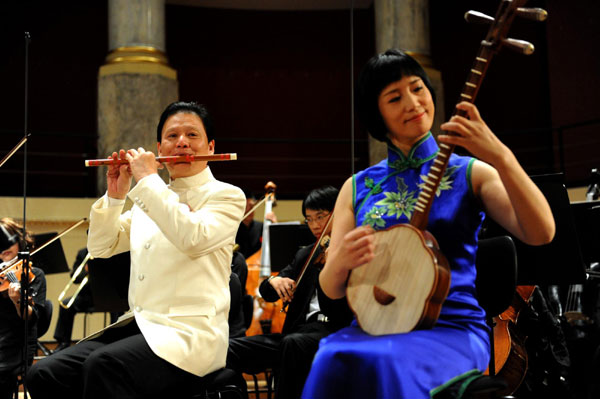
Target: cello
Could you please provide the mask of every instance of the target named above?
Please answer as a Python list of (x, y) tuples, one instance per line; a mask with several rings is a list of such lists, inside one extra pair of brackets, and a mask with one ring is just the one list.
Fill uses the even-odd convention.
[(258, 289), (263, 280), (271, 276), (271, 264), (269, 236), (269, 227), (273, 222), (265, 216), (272, 212), (272, 208), (275, 202), (275, 191), (277, 186), (273, 182), (269, 181), (265, 186), (266, 193), (263, 201), (259, 202), (249, 213), (250, 213), (264, 201), (265, 207), (262, 234), (261, 249), (251, 256), (246, 260), (248, 267), (248, 277), (246, 285), (246, 289), (254, 298), (254, 306), (252, 322), (246, 332), (247, 336), (281, 332), (285, 319), (285, 313), (280, 311), (283, 307), (281, 299), (274, 303), (267, 302), (261, 296)]

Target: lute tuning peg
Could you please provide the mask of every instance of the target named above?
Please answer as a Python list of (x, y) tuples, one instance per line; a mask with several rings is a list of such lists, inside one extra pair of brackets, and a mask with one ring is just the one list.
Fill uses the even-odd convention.
[(548, 14), (545, 9), (539, 8), (522, 8), (520, 7), (516, 9), (516, 14), (517, 16), (537, 21), (546, 21)]
[(484, 24), (491, 24), (494, 20), (494, 18), (480, 12), (471, 10), (466, 12), (464, 16), (465, 20), (469, 23)]
[(503, 45), (512, 50), (521, 53), (525, 55), (529, 55), (534, 52), (534, 48), (533, 44), (523, 40), (519, 40), (510, 38), (507, 38), (502, 40)]

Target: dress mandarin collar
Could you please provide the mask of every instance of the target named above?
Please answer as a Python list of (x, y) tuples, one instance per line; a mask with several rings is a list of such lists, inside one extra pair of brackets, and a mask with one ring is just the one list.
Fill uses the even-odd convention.
[(409, 168), (417, 168), (437, 155), (439, 148), (430, 131), (426, 135), (413, 145), (408, 154), (409, 155), (404, 155), (400, 149), (395, 146), (390, 142), (388, 142), (388, 157), (387, 162), (389, 167), (402, 171)]
[(174, 189), (185, 189), (200, 186), (211, 180), (215, 180), (213, 175), (208, 166), (204, 170), (199, 173), (195, 175), (186, 177), (182, 177), (170, 180), (170, 187)]

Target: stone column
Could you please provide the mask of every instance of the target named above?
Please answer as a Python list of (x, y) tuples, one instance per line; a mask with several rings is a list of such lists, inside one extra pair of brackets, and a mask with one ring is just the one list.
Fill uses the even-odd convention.
[[(434, 68), (430, 55), (429, 8), (429, 0), (375, 0), (376, 52), (381, 53), (390, 48), (398, 48), (405, 51), (416, 59), (424, 68), (430, 79), (436, 93), (436, 113), (432, 131), (436, 136), (439, 131), (439, 126), (444, 120), (443, 86), (440, 71)], [(371, 166), (387, 157), (386, 145), (369, 137), (369, 157)]]
[[(177, 72), (169, 66), (165, 52), (165, 0), (108, 0), (109, 53), (99, 70), (98, 85), (98, 157), (103, 158), (115, 150), (143, 147), (156, 153), (156, 127), (160, 114), (168, 104), (178, 99)], [(99, 169), (98, 178), (98, 194), (104, 193), (106, 189), (104, 169)]]

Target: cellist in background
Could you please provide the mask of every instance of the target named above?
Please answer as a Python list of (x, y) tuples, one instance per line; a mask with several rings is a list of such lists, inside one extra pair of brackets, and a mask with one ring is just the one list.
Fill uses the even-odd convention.
[[(236, 235), (236, 242), (239, 246), (239, 251), (247, 259), (261, 249), (261, 243), (263, 227), (263, 222), (254, 220), (254, 212), (247, 213), (253, 208), (257, 202), (255, 195), (250, 191), (246, 189), (244, 193), (246, 197), (246, 204), (245, 215), (247, 214), (240, 225)], [(277, 223), (277, 219), (274, 212), (269, 212), (264, 216), (273, 223)]]
[[(320, 339), (349, 324), (353, 316), (345, 299), (331, 300), (324, 295), (318, 283), (318, 277), (322, 266), (314, 261), (325, 248), (318, 248), (313, 257), (313, 261), (307, 265), (303, 278), (296, 284), (299, 274), (306, 263), (313, 248), (309, 246), (301, 249), (296, 253), (291, 263), (276, 276), (272, 276), (262, 282), (259, 289), (262, 296), (266, 301), (274, 302), (280, 299), (290, 303), (288, 309), (282, 333), (266, 334), (230, 339), (226, 366), (240, 372), (250, 368), (273, 368), (275, 375), (275, 399), (292, 398), (299, 398)], [(302, 203), (302, 212), (313, 235), (318, 238), (324, 230), (328, 217), (332, 212), (338, 192), (336, 188), (329, 186), (311, 191)]]
[[(6, 288), (0, 292), (0, 399), (7, 399), (12, 398), (17, 384), (17, 375), (22, 372), (23, 358), (24, 319), (20, 313), (20, 284), (12, 281)], [(44, 308), (46, 293), (46, 282), (44, 273), (40, 268), (31, 267), (34, 277), (30, 285), (31, 303), (27, 305), (28, 323), (28, 346), (27, 361), (31, 366), (36, 349), (37, 333), (37, 320)], [(9, 262), (16, 258), (20, 250), (25, 250), (21, 246), (22, 227), (10, 218), (2, 218), (0, 222), (0, 258), (2, 262)], [(31, 250), (34, 243), (28, 232), (25, 238)]]

